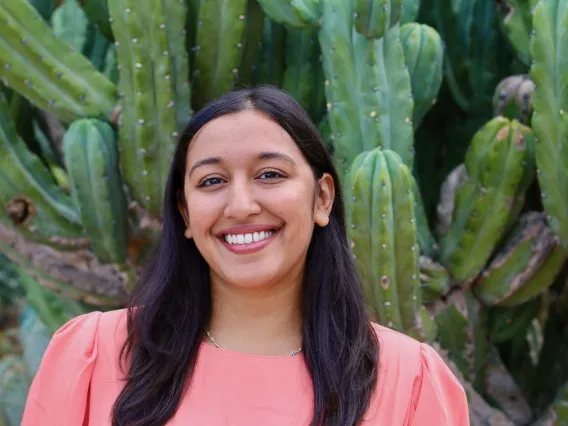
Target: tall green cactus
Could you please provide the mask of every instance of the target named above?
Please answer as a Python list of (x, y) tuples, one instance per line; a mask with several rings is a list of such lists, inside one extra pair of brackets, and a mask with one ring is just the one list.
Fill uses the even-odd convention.
[[(453, 205), (449, 229), (442, 230), (440, 245), (440, 260), (447, 267), (454, 279), (461, 281), (475, 277), (482, 269), (493, 252), (511, 218), (512, 212), (519, 213), (513, 209), (515, 197), (521, 192), (527, 189), (521, 187), (527, 175), (533, 174), (534, 163), (530, 158), (530, 145), (534, 143), (531, 129), (517, 122), (499, 116), (490, 120), (474, 135), (465, 159), (466, 177), (450, 200)], [(441, 205), (440, 212), (445, 209)]]
[(122, 167), (125, 179), (133, 197), (139, 202), (154, 216), (160, 216), (163, 193), (171, 158), (179, 133), (191, 114), (188, 56), (184, 46), (186, 7), (184, 2), (172, 2), (166, 6), (158, 0), (145, 0), (144, 5), (132, 0), (110, 0), (108, 4), (112, 22), (112, 29), (115, 35), (120, 73), (121, 109), (119, 140)]
[(111, 118), (116, 102), (116, 87), (104, 75), (97, 71), (91, 62), (78, 52), (70, 50), (69, 46), (55, 37), (50, 27), (27, 0), (12, 0), (0, 2), (0, 52), (0, 78), (4, 83), (26, 97), (37, 106), (48, 111), (67, 123), (81, 117), (90, 116)]
[(408, 331), (415, 327), (421, 302), (419, 272), (419, 250), (417, 238), (412, 187), (412, 176), (410, 170), (402, 161), (400, 156), (393, 151), (376, 148), (362, 153), (355, 159), (346, 184), (351, 187), (349, 193), (352, 198), (347, 200), (348, 210), (348, 229), (355, 261), (363, 282), (367, 299), (377, 318), (382, 323), (398, 330)]
[(568, 45), (568, 0), (542, 0), (534, 7), (533, 24), (534, 35), (531, 42), (531, 54), (533, 59), (530, 74), (535, 86), (533, 97), (534, 112), (532, 122), (536, 140), (536, 159), (538, 170), (537, 176), (542, 192), (542, 201), (544, 208), (549, 215), (550, 226), (559, 237), (563, 246), (568, 249), (568, 55), (566, 54)]
[(331, 140), (334, 147), (335, 159), (341, 171), (346, 172), (358, 154), (378, 146), (393, 150), (402, 157), (405, 164), (412, 168), (414, 155), (412, 118), (413, 104), (410, 77), (404, 63), (404, 54), (399, 35), (399, 25), (394, 25), (382, 39), (370, 39), (355, 31), (353, 25), (353, 8), (351, 3), (338, 0), (323, 1), (322, 24), (319, 35), (323, 58), (323, 66), (326, 78), (326, 94), (329, 122), (332, 133)]
[(93, 249), (100, 261), (104, 263), (125, 263), (127, 252), (127, 202), (119, 169), (117, 144), (114, 131), (107, 123), (91, 119), (81, 119), (74, 122), (65, 134), (63, 141), (63, 148), (66, 167), (69, 177), (69, 182), (74, 201), (81, 215), (81, 220), (91, 240)]

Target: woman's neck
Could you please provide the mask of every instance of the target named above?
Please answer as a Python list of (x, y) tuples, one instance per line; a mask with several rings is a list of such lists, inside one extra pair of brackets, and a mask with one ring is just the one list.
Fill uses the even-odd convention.
[(259, 289), (251, 289), (226, 285), (212, 280), (211, 286), (212, 292), (212, 313), (211, 322), (208, 329), (217, 344), (223, 349), (251, 354), (268, 355), (285, 355), (301, 347), (301, 279), (290, 283)]

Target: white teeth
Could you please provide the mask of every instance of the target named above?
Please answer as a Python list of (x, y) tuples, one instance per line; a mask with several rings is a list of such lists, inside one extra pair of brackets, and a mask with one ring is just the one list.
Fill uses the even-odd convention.
[(259, 232), (250, 233), (244, 234), (228, 234), (224, 236), (225, 241), (231, 244), (249, 244), (255, 242), (261, 241), (269, 237), (273, 234), (273, 231), (261, 231)]

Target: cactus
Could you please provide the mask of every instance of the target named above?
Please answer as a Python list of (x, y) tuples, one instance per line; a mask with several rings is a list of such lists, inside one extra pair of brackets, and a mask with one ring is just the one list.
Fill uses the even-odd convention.
[(329, 121), (332, 132), (331, 138), (336, 162), (341, 172), (346, 173), (357, 155), (362, 152), (378, 146), (396, 151), (409, 167), (413, 167), (413, 140), (412, 115), (413, 103), (411, 95), (410, 77), (404, 65), (404, 55), (399, 36), (398, 24), (391, 28), (383, 38), (376, 40), (370, 39), (353, 30), (353, 10), (350, 3), (337, 0), (323, 1), (322, 25), (319, 35), (326, 81), (326, 95)]
[(51, 23), (53, 34), (72, 48), (77, 51), (82, 52), (87, 43), (90, 29), (91, 30), (89, 20), (82, 8), (80, 6), (77, 0), (66, 0), (51, 14)]
[(531, 114), (532, 116), (532, 96), (535, 88), (534, 84), (527, 74), (510, 76), (505, 78), (497, 85), (493, 99), (493, 109), (494, 115), (501, 115), (510, 119), (517, 119), (521, 124), (529, 125)]
[(555, 278), (566, 260), (566, 254), (553, 233), (548, 227), (543, 213), (529, 212), (520, 218), (517, 227), (512, 233), (501, 252), (491, 262), (476, 281), (473, 288), (476, 295), (487, 305), (516, 306), (538, 295), (553, 283)]
[(448, 268), (453, 278), (459, 281), (474, 278), (481, 270), (494, 250), (506, 225), (510, 223), (512, 208), (515, 198), (518, 194), (527, 173), (532, 173), (532, 166), (528, 155), (531, 151), (526, 147), (533, 143), (531, 129), (517, 122), (499, 116), (490, 120), (474, 135), (465, 160), (465, 165), (467, 178), (456, 191), (449, 228), (440, 237), (440, 255), (441, 263)]
[(210, 1), (201, 1), (199, 6), (193, 77), (195, 86), (192, 92), (192, 100), (194, 108), (199, 108), (233, 87), (233, 83), (238, 77), (238, 69), (243, 41), (247, 0), (212, 0)]
[(132, 0), (110, 0), (109, 9), (112, 20), (112, 29), (115, 35), (120, 71), (120, 89), (122, 93), (119, 144), (125, 180), (134, 199), (141, 203), (152, 215), (160, 217), (163, 193), (172, 155), (179, 133), (191, 114), (190, 99), (188, 56), (183, 44), (186, 8), (184, 2), (174, 2), (165, 7), (160, 1), (148, 0), (148, 8), (141, 7)]
[(531, 323), (538, 313), (540, 305), (539, 297), (536, 297), (526, 302), (513, 307), (504, 307), (496, 306), (492, 308), (489, 314), (489, 336), (491, 341), (495, 343), (500, 343), (505, 342), (513, 338), (517, 335), (526, 333)]
[(403, 0), (354, 0), (355, 4), (355, 27), (358, 32), (369, 38), (380, 38), (384, 36), (390, 28), (399, 23), (402, 13)]
[(568, 0), (542, 0), (534, 7), (533, 23), (534, 35), (531, 42), (531, 54), (533, 59), (530, 74), (535, 86), (533, 97), (534, 112), (532, 122), (536, 140), (536, 160), (538, 171), (537, 175), (542, 194), (542, 204), (550, 217), (549, 222), (552, 229), (558, 236), (563, 247), (568, 249), (568, 116), (568, 58), (565, 54), (568, 41), (568, 29), (564, 24), (568, 19)]
[(65, 163), (69, 176), (69, 182), (74, 201), (80, 213), (82, 223), (90, 238), (93, 250), (102, 263), (124, 263), (126, 259), (127, 243), (127, 203), (119, 170), (117, 145), (114, 131), (107, 123), (91, 119), (81, 119), (74, 122), (70, 127), (64, 137), (63, 144)]
[(365, 285), (366, 296), (377, 318), (381, 323), (398, 330), (409, 330), (415, 327), (420, 304), (420, 288), (418, 264), (419, 255), (414, 212), (414, 200), (412, 190), (412, 176), (409, 169), (394, 151), (376, 148), (360, 154), (354, 161), (347, 184), (352, 187), (350, 194), (353, 198), (347, 200), (349, 224), (348, 228), (351, 240), (351, 244), (357, 267)]
[(435, 102), (442, 82), (444, 52), (441, 38), (435, 29), (427, 25), (411, 22), (400, 27), (400, 36), (404, 50), (405, 63), (409, 70), (412, 90), (412, 96), (414, 100), (413, 119), (414, 129), (418, 127), (424, 116)]
[(71, 200), (57, 185), (53, 178), (37, 156), (28, 151), (24, 143), (18, 136), (9, 115), (5, 96), (0, 93), (0, 183), (0, 202), (11, 219), (26, 236), (34, 240), (66, 248), (87, 246), (89, 242), (84, 233), (79, 215)]
[(90, 61), (78, 52), (72, 50), (63, 42), (55, 37), (50, 28), (35, 9), (25, 0), (12, 0), (0, 3), (0, 21), (4, 23), (0, 27), (0, 49), (3, 53), (0, 57), (0, 79), (7, 85), (26, 97), (37, 106), (53, 114), (62, 121), (69, 122), (84, 116), (111, 118), (116, 100), (116, 88), (104, 75), (97, 71)]
[(283, 78), (282, 88), (295, 98), (308, 112), (314, 121), (319, 121), (322, 117), (325, 111), (325, 102), (324, 77), (319, 59), (320, 55), (320, 51), (317, 36), (317, 32), (311, 29), (302, 29), (288, 28), (286, 36), (286, 66)]
[(240, 52), (240, 60), (238, 78), (239, 84), (250, 85), (252, 81), (255, 62), (254, 61), (259, 52), (265, 25), (265, 16), (260, 6), (256, 0), (247, 0), (247, 4), (245, 18), (245, 27), (243, 39), (243, 46)]

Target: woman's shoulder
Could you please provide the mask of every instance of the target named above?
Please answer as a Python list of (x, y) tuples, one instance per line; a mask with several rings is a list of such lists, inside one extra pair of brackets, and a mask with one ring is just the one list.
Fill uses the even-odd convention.
[[(405, 407), (405, 413), (408, 425), (427, 425), (434, 424), (446, 426), (464, 426), (469, 425), (467, 399), (464, 389), (448, 363), (444, 360), (434, 345), (425, 342), (421, 342), (410, 336), (403, 333), (375, 323), (371, 323), (379, 341), (379, 390), (377, 403), (388, 401), (385, 405)], [(407, 398), (404, 402), (401, 398)]]

